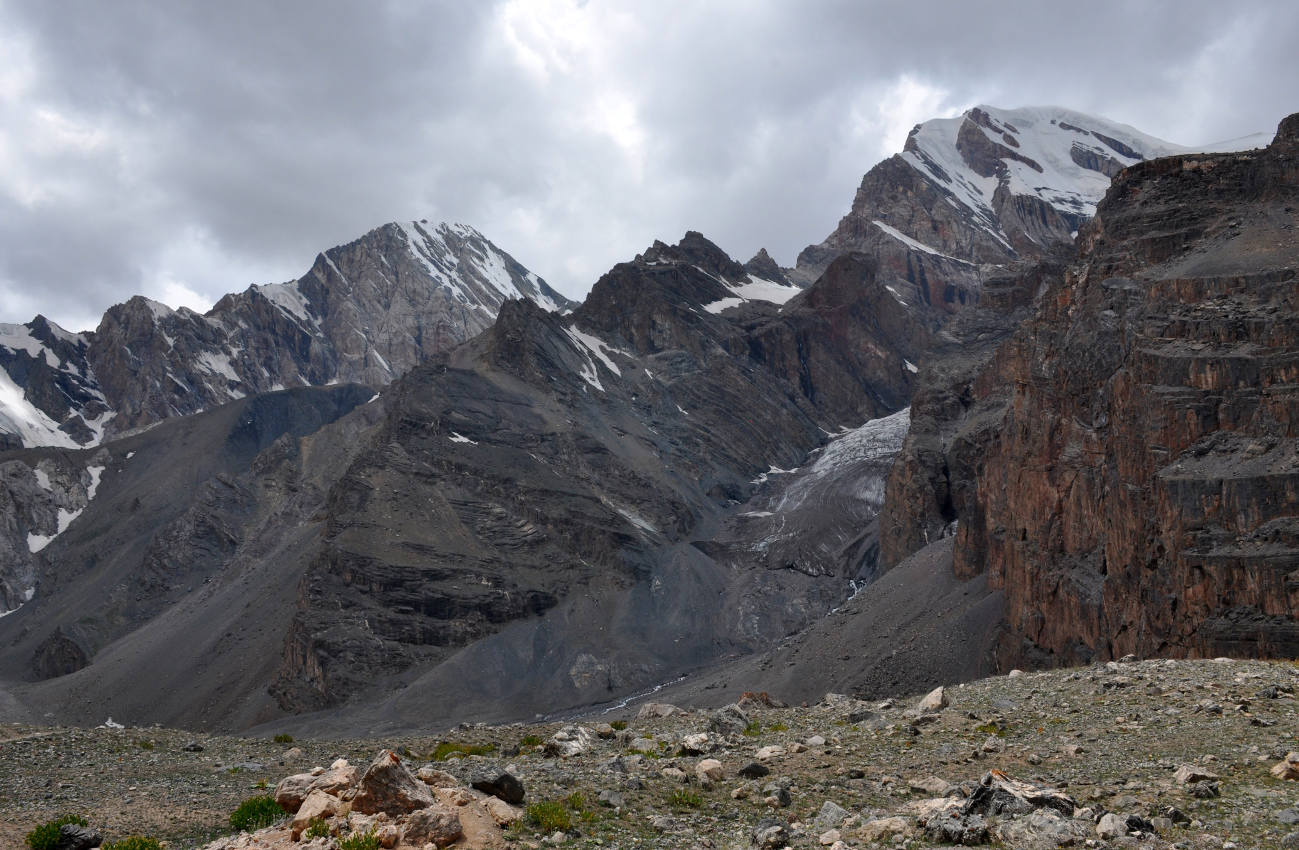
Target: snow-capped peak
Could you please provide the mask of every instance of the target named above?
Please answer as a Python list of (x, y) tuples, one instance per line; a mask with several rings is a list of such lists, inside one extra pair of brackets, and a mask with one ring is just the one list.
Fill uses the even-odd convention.
[(916, 126), (909, 137), (902, 158), (949, 192), (955, 201), (967, 207), (1003, 240), (994, 210), (994, 194), (1001, 188), (1013, 195), (1039, 197), (1070, 221), (1091, 217), (1117, 171), (1141, 160), (1187, 152), (1188, 148), (1148, 135), (1126, 125), (1060, 107), (1026, 107), (1012, 110), (980, 105), (955, 118), (935, 119)]

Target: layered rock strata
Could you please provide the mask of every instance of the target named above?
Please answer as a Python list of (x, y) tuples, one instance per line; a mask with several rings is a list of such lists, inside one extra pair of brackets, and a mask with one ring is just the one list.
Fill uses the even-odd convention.
[(1079, 262), (1049, 284), (1039, 311), (995, 356), (1002, 387), (975, 392), (984, 399), (1008, 393), (996, 434), (983, 441), (969, 499), (960, 514), (955, 559), (959, 576), (987, 572), (990, 585), (1005, 593), (1008, 633), (1001, 649), (1002, 663), (1065, 663), (1135, 654), (1295, 656), (1299, 646), (1299, 368), (1299, 116), (1291, 116), (1266, 151), (1221, 155), (1183, 155), (1136, 165), (1119, 174), (1093, 222), (1081, 233)]

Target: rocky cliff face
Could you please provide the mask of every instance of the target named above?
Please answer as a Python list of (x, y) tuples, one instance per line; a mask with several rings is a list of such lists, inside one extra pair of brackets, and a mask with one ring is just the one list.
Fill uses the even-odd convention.
[(41, 317), (26, 325), (0, 325), (0, 439), (9, 445), (82, 446), (172, 417), (191, 414), (232, 400), (287, 387), (354, 382), (380, 387), (432, 356), (466, 340), (490, 326), (505, 299), (526, 298), (550, 310), (569, 309), (570, 303), (479, 233), (468, 226), (411, 222), (386, 224), (355, 241), (320, 254), (311, 270), (296, 282), (258, 286), (224, 297), (204, 316), (187, 309), (175, 310), (138, 296), (108, 310), (95, 332), (71, 335)]
[(961, 512), (955, 557), (958, 574), (988, 573), (990, 584), (1005, 593), (1008, 634), (1000, 652), (1004, 663), (1063, 663), (1135, 654), (1292, 656), (1299, 652), (1299, 590), (1299, 278), (1299, 120), (1298, 116), (1286, 119), (1267, 151), (1222, 155), (1182, 155), (1136, 165), (1121, 173), (1080, 238), (1080, 261), (1049, 283), (1039, 311), (996, 355), (1001, 388), (972, 388), (978, 404), (1005, 393), (1004, 417), (983, 441)]
[(927, 121), (913, 129), (902, 152), (878, 164), (865, 175), (850, 210), (827, 240), (801, 251), (791, 277), (807, 281), (820, 275), (834, 258), (852, 250), (872, 257), (901, 300), (935, 323), (977, 301), (982, 282), (1012, 262), (1037, 259), (1073, 245), (1073, 232), (1092, 214), (1115, 172), (1135, 162), (1180, 151), (1179, 147), (1107, 120), (1068, 110), (1048, 107), (1007, 110), (981, 105), (959, 117)]

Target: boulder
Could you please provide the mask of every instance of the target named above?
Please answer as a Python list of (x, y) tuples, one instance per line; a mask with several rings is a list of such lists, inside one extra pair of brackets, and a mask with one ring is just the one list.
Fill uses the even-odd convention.
[(338, 814), (342, 803), (337, 797), (320, 790), (315, 790), (310, 792), (298, 808), (290, 824), (293, 839), (297, 842), (312, 820), (326, 818)]
[(1001, 815), (1026, 814), (1038, 808), (1051, 808), (1067, 816), (1071, 816), (1077, 806), (1075, 801), (1059, 790), (1039, 786), (1012, 778), (1000, 770), (991, 770), (981, 779), (980, 784), (961, 807), (964, 814)]
[(1215, 774), (1200, 769), (1192, 765), (1185, 764), (1180, 766), (1174, 774), (1174, 778), (1177, 783), (1184, 785), (1190, 785), (1200, 781), (1211, 780), (1217, 780), (1219, 777)]
[(416, 772), (416, 777), (429, 786), (446, 788), (455, 787), (460, 784), (456, 777), (442, 770), (429, 766), (422, 766)]
[(744, 732), (750, 722), (748, 714), (736, 704), (731, 704), (714, 711), (710, 718), (710, 730), (721, 735), (739, 735)]
[(710, 751), (712, 748), (712, 741), (706, 733), (696, 733), (684, 736), (681, 741), (681, 749), (684, 754), (689, 755), (700, 755)]
[(483, 800), (481, 804), (484, 809), (500, 827), (506, 827), (523, 817), (523, 810), (495, 796), (489, 796)]
[[(838, 828), (850, 814), (847, 810), (832, 801), (826, 800), (812, 822), (813, 828), (823, 831)], [(833, 840), (827, 843), (832, 844)], [(838, 840), (837, 836), (834, 840)]]
[(949, 705), (949, 700), (946, 694), (944, 686), (939, 686), (930, 692), (920, 700), (915, 709), (920, 712), (935, 712), (941, 710)]
[(516, 777), (504, 769), (491, 767), (482, 769), (475, 773), (470, 782), (471, 787), (483, 793), (512, 805), (518, 805), (522, 803), (525, 797), (525, 789), (523, 783)]
[(704, 759), (696, 764), (695, 769), (696, 778), (702, 783), (706, 781), (715, 782), (722, 780), (725, 774), (721, 762), (715, 759)]
[(313, 771), (315, 778), (310, 790), (321, 790), (336, 796), (341, 796), (345, 790), (355, 785), (358, 780), (360, 773), (359, 769), (351, 764), (345, 759), (340, 758), (331, 763), (330, 768), (318, 774)]
[(638, 719), (648, 719), (665, 718), (677, 714), (682, 713), (680, 709), (674, 705), (662, 703), (651, 703), (644, 703), (638, 711), (636, 717)]
[(890, 840), (895, 836), (906, 836), (912, 833), (911, 823), (906, 818), (898, 816), (880, 818), (869, 821), (858, 830), (857, 834), (866, 843), (882, 843)]
[(310, 793), (317, 777), (309, 772), (287, 776), (276, 785), (273, 796), (279, 806), (291, 815), (296, 812)]
[(548, 756), (566, 758), (578, 755), (590, 749), (594, 742), (595, 737), (587, 727), (568, 725), (557, 731), (545, 745), (544, 750)]
[(1299, 779), (1299, 752), (1289, 752), (1285, 759), (1272, 767), (1270, 771), (1271, 775), (1280, 779), (1289, 780), (1294, 780)]
[(404, 828), (402, 832), (402, 842), (417, 847), (422, 847), (427, 843), (432, 843), (441, 849), (457, 841), (464, 834), (460, 819), (456, 811), (441, 805), (417, 809), (406, 816)]
[(1061, 847), (1083, 847), (1091, 836), (1090, 825), (1074, 819), (1063, 817), (1051, 809), (1039, 809), (1024, 817), (1001, 820), (992, 830), (994, 837), (1004, 845), (1019, 850), (1054, 850)]
[(1107, 813), (1102, 816), (1095, 829), (1097, 835), (1104, 840), (1112, 840), (1127, 834), (1127, 826), (1126, 819), (1114, 813)]
[(102, 840), (101, 836), (93, 829), (75, 824), (65, 824), (60, 827), (58, 842), (55, 850), (89, 850), (99, 846)]
[(434, 805), (434, 798), (428, 787), (411, 772), (396, 753), (390, 750), (382, 750), (366, 770), (359, 781), (352, 803), (353, 810), (367, 814), (381, 813), (402, 814)]

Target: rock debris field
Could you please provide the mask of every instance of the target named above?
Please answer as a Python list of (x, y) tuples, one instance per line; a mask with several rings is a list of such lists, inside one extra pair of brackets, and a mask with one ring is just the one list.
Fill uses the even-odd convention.
[[(880, 702), (830, 694), (815, 705), (786, 707), (764, 694), (746, 694), (720, 710), (698, 710), (652, 703), (569, 724), (462, 725), (439, 735), (379, 740), (305, 741), (220, 737), (160, 728), (51, 728), (0, 725), (0, 846), (19, 848), (31, 828), (65, 814), (80, 814), (105, 842), (136, 834), (156, 837), (168, 848), (431, 848), (643, 847), (648, 848), (925, 848), (938, 846), (1208, 848), (1299, 847), (1298, 667), (1290, 663), (1218, 659), (1198, 661), (1132, 660), (1070, 670), (1019, 673)], [(270, 826), (253, 832), (233, 833), (229, 817), (242, 800), (272, 795), (284, 810)]]

